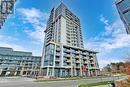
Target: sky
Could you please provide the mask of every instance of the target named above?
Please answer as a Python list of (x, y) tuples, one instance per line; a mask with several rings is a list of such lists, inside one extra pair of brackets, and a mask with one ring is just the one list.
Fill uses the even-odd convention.
[[(127, 56), (129, 55), (130, 51), (130, 36), (127, 35), (123, 24), (120, 18), (115, 5), (114, 2), (116, 0), (81, 0), (62, 0), (63, 3), (76, 15), (80, 18), (83, 35), (84, 43), (85, 48), (88, 49), (94, 50), (99, 52), (97, 55), (100, 67), (104, 67), (106, 65), (111, 62), (115, 62), (124, 61)], [(26, 51), (33, 52), (33, 55), (40, 56), (41, 56), (43, 47), (44, 39), (44, 31), (46, 27), (47, 20), (49, 16), (50, 12), (53, 7), (57, 7), (60, 3), (60, 0), (17, 0), (14, 10), (14, 14), (10, 15), (6, 21), (4, 25), (0, 31), (0, 46), (3, 47), (10, 47), (18, 51)]]

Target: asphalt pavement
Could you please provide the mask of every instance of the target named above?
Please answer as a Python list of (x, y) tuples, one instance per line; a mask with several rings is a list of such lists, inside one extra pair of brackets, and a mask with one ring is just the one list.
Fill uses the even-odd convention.
[[(79, 84), (86, 83), (92, 83), (104, 81), (116, 80), (119, 79), (118, 77), (112, 77), (98, 78), (84, 79), (76, 80), (72, 80), (58, 81), (44, 82), (35, 82), (35, 79), (28, 78), (24, 77), (0, 77), (0, 87), (78, 87)], [(125, 77), (120, 77), (120, 80), (122, 78), (128, 78), (124, 76)]]

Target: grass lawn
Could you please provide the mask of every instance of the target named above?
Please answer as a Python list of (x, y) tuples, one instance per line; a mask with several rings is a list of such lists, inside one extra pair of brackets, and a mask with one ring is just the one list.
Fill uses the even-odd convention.
[(78, 86), (80, 87), (90, 87), (95, 86), (106, 85), (112, 83), (112, 81), (103, 81), (105, 82), (100, 82), (87, 84), (82, 84)]

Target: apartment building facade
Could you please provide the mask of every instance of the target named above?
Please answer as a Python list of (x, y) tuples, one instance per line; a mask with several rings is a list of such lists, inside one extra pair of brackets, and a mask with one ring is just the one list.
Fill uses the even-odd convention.
[(47, 76), (61, 77), (70, 76), (95, 76), (99, 74), (99, 67), (96, 55), (97, 52), (85, 49), (83, 44), (83, 40), (81, 28), (80, 19), (75, 15), (62, 3), (56, 8), (53, 8), (51, 11), (45, 32), (45, 35), (43, 52), (41, 65), (42, 71), (42, 75)]
[(120, 17), (124, 24), (128, 35), (129, 33), (130, 35), (130, 0), (116, 0), (116, 6), (119, 13)]
[(17, 76), (26, 75), (26, 76), (30, 75), (28, 76), (33, 75), (38, 75), (40, 70), (41, 62), (41, 57), (37, 56), (33, 56), (31, 52), (29, 52), (15, 51), (11, 48), (3, 47), (0, 47), (0, 76), (4, 76), (8, 75), (13, 76)]

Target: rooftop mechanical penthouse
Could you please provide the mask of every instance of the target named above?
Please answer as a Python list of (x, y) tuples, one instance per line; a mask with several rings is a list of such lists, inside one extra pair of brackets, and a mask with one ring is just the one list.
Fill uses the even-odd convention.
[(45, 32), (44, 49), (43, 47), (42, 65), (41, 63), (42, 69), (42, 75), (47, 76), (61, 77), (70, 76), (95, 76), (99, 74), (99, 67), (96, 55), (97, 52), (85, 49), (83, 44), (83, 40), (81, 28), (80, 19), (74, 14), (62, 3), (56, 8), (53, 8), (50, 15)]

